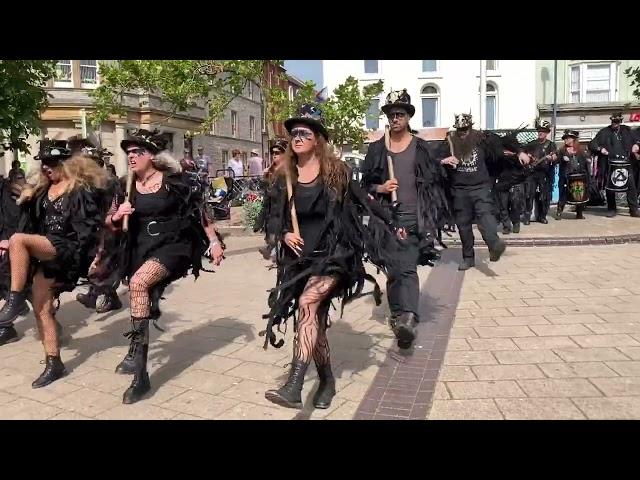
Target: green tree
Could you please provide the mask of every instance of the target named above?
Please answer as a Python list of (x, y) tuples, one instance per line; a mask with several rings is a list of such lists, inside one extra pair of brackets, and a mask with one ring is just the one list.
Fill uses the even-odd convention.
[[(101, 62), (100, 67), (101, 85), (91, 93), (94, 99), (94, 109), (90, 116), (92, 124), (96, 127), (113, 115), (124, 115), (126, 111), (126, 93), (156, 94), (161, 97), (169, 114), (167, 118), (196, 106), (205, 107), (206, 115), (201, 124), (199, 132), (209, 131), (216, 119), (220, 117), (233, 99), (244, 92), (249, 82), (254, 82), (261, 91), (266, 86), (265, 77), (268, 61), (279, 65), (283, 62), (279, 60), (121, 60), (123, 61)], [(263, 105), (266, 100), (263, 94)]]
[(48, 95), (45, 89), (47, 80), (55, 77), (56, 60), (0, 60), (0, 137), (4, 149), (18, 150), (29, 154), (29, 149), (25, 139), (30, 135), (40, 133), (40, 115), (48, 105)]
[(362, 124), (368, 112), (372, 99), (378, 96), (383, 90), (383, 81), (364, 86), (361, 90), (358, 80), (350, 76), (341, 84), (337, 86), (326, 102), (319, 103), (313, 82), (306, 82), (290, 102), (286, 93), (275, 92), (271, 98), (272, 118), (277, 121), (283, 121), (295, 115), (301, 105), (310, 104), (318, 106), (322, 111), (332, 143), (340, 148), (345, 144), (351, 144), (359, 148), (365, 139), (367, 133)]
[(631, 86), (634, 87), (633, 95), (640, 100), (640, 67), (633, 68), (629, 67), (624, 72), (627, 77), (631, 79)]

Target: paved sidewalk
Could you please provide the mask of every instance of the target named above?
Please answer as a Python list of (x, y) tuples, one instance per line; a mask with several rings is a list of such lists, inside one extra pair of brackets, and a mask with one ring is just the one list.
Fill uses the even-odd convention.
[(636, 245), (616, 245), (604, 247), (577, 247), (512, 249), (497, 263), (484, 263), (466, 272), (460, 299), (429, 418), (442, 419), (640, 419), (640, 251)]
[[(310, 367), (304, 389), (305, 408), (300, 411), (277, 407), (264, 399), (265, 390), (281, 385), (287, 375), (293, 340), (291, 325), (283, 348), (262, 350), (266, 291), (274, 283), (275, 273), (255, 250), (261, 243), (261, 237), (231, 237), (225, 263), (215, 274), (203, 274), (197, 282), (188, 277), (167, 290), (161, 325), (167, 332), (152, 331), (150, 358), (152, 393), (136, 405), (122, 405), (121, 397), (131, 379), (112, 372), (128, 348), (122, 333), (130, 328), (126, 311), (97, 316), (74, 301), (75, 294), (64, 294), (59, 318), (71, 339), (61, 352), (70, 375), (45, 388), (33, 390), (30, 383), (42, 370), (43, 347), (34, 337), (34, 320), (31, 314), (15, 325), (24, 339), (0, 348), (0, 419), (225, 419), (480, 418), (485, 419), (640, 418), (640, 250), (635, 244), (582, 247), (511, 248), (499, 263), (488, 263), (486, 250), (478, 249), (478, 267), (463, 274), (454, 271), (459, 249), (449, 250), (439, 268), (420, 267), (423, 320), (415, 349), (407, 356), (399, 356), (385, 319), (386, 303), (377, 308), (369, 294), (346, 307), (343, 320), (333, 313), (334, 323), (329, 333), (338, 393), (330, 410), (313, 410), (310, 401), (317, 384), (314, 366)], [(377, 275), (383, 289), (385, 279)]]

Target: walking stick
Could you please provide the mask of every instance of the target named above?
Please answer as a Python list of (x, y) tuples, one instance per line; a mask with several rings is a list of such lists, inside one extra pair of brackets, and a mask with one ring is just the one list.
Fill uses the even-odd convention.
[[(129, 168), (127, 179), (125, 198), (124, 197), (125, 202), (130, 200), (132, 191), (135, 184), (135, 173)], [(124, 233), (128, 232), (129, 224), (129, 215), (124, 215), (122, 229)]]
[[(394, 173), (392, 158), (390, 154), (390, 145), (389, 128), (388, 124), (385, 128), (385, 145), (387, 152), (387, 162), (389, 174), (389, 179), (395, 178)], [(391, 193), (392, 203), (396, 204), (397, 200), (397, 191), (393, 190)]]
[(292, 183), (289, 169), (287, 168), (285, 172), (286, 180), (287, 194), (291, 207), (291, 216), (292, 224), (294, 232), (293, 233), (299, 236), (300, 232), (296, 211), (295, 206), (293, 199)]

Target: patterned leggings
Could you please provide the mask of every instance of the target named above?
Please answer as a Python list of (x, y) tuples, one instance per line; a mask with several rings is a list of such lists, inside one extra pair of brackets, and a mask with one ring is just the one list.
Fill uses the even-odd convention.
[(169, 273), (165, 266), (160, 263), (157, 259), (149, 259), (136, 271), (129, 281), (130, 301), (131, 316), (138, 319), (149, 318), (150, 314), (150, 289), (164, 279), (168, 277)]
[(337, 278), (330, 276), (314, 276), (309, 279), (299, 299), (298, 325), (294, 341), (294, 358), (310, 364), (312, 357), (317, 365), (327, 365), (330, 360), (330, 351), (326, 333), (328, 311), (329, 307), (328, 297), (337, 282)]

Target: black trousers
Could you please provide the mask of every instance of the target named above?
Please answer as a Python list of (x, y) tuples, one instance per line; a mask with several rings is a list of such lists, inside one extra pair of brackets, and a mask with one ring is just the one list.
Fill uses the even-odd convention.
[(474, 237), (472, 227), (474, 219), (476, 220), (483, 239), (491, 251), (498, 247), (500, 241), (497, 232), (497, 223), (494, 214), (494, 207), (493, 194), (489, 186), (481, 186), (467, 189), (463, 188), (454, 188), (453, 193), (455, 218), (462, 244), (463, 254), (463, 258), (474, 258)]
[(520, 223), (520, 219), (524, 208), (524, 183), (513, 186), (509, 190), (497, 191), (500, 211), (500, 222), (504, 225), (510, 222), (515, 225)]
[(546, 217), (549, 209), (551, 196), (551, 183), (549, 180), (548, 172), (541, 170), (537, 170), (526, 179), (526, 194), (525, 209), (524, 213), (526, 218), (530, 218), (531, 214), (533, 210), (534, 202), (536, 203), (537, 219), (539, 220)]
[(420, 252), (419, 247), (420, 241), (417, 232), (417, 226), (414, 222), (408, 223), (399, 219), (398, 223), (407, 229), (408, 233), (407, 237), (394, 252), (395, 260), (396, 265), (388, 271), (387, 287), (387, 296), (390, 309), (392, 316), (398, 315), (404, 312), (412, 312), (418, 320), (419, 292), (419, 280), (417, 272), (417, 266)]
[[(626, 193), (628, 206), (631, 211), (638, 210), (638, 197), (636, 177), (639, 166), (637, 161), (631, 160), (631, 169), (629, 173), (628, 188)], [(606, 189), (607, 210), (612, 211), (618, 210), (615, 199), (615, 193)], [(605, 188), (607, 183), (605, 175)], [(608, 176), (608, 164), (606, 170)]]

